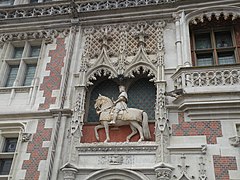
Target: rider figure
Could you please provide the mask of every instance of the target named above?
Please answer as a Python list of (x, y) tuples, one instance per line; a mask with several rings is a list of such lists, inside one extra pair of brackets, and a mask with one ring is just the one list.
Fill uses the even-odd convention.
[(117, 117), (120, 111), (123, 110), (127, 110), (127, 105), (128, 97), (124, 86), (120, 85), (119, 88), (120, 96), (119, 94), (118, 99), (114, 102), (115, 108), (113, 112), (113, 120), (109, 123), (113, 124), (117, 123), (116, 122)]

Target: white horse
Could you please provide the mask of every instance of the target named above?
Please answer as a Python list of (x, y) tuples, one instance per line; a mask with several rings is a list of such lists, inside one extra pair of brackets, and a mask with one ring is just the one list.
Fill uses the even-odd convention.
[(151, 137), (148, 124), (148, 118), (147, 113), (142, 110), (134, 108), (128, 108), (127, 110), (121, 111), (119, 113), (115, 124), (109, 124), (113, 117), (113, 103), (111, 99), (107, 97), (99, 95), (94, 106), (96, 110), (99, 115), (99, 120), (101, 124), (96, 126), (95, 129), (95, 136), (98, 141), (99, 141), (98, 129), (105, 128), (106, 138), (107, 139), (103, 142), (107, 142), (110, 141), (109, 132), (109, 125), (112, 126), (117, 126), (130, 125), (131, 130), (132, 130), (131, 134), (128, 135), (126, 139), (127, 142), (138, 132), (140, 136), (138, 142), (140, 142), (143, 140), (147, 140), (151, 138)]

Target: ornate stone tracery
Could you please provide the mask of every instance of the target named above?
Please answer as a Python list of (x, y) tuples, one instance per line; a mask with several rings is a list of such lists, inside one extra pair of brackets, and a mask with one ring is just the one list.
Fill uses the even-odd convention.
[(119, 75), (123, 75), (126, 77), (134, 77), (134, 73), (139, 73), (141, 68), (144, 72), (148, 72), (149, 76), (156, 77), (157, 75), (157, 70), (155, 66), (157, 64), (162, 63), (163, 59), (164, 52), (163, 45), (163, 28), (165, 25), (165, 21), (157, 21), (153, 22), (143, 22), (128, 24), (116, 24), (92, 27), (85, 27), (84, 30), (85, 38), (84, 57), (83, 59), (85, 64), (88, 64), (89, 68), (87, 74), (87, 84), (91, 84), (91, 80), (95, 80), (97, 74), (98, 76), (105, 75), (109, 75), (109, 78), (114, 78)]

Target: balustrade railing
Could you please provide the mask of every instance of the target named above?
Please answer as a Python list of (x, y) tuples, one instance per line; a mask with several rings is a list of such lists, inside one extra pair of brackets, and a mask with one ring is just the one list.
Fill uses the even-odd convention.
[(184, 67), (179, 69), (172, 77), (174, 81), (174, 84), (176, 88), (180, 88), (201, 87), (208, 87), (227, 86), (240, 85), (240, 64), (236, 64), (234, 65), (215, 66), (209, 67)]

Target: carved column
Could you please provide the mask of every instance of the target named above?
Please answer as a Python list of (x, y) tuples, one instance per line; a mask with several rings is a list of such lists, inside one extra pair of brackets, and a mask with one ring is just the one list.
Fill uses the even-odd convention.
[(177, 56), (178, 66), (182, 66), (183, 65), (182, 56), (182, 45), (181, 36), (180, 21), (180, 14), (175, 13), (174, 12), (173, 17), (175, 21), (176, 35), (176, 40), (175, 44), (176, 46)]
[(156, 137), (156, 141), (159, 145), (156, 154), (156, 163), (155, 169), (156, 175), (158, 180), (169, 180), (171, 177), (171, 173), (173, 168), (172, 166), (167, 164), (168, 160), (169, 153), (167, 149), (169, 138), (170, 133), (169, 130), (168, 121), (167, 110), (165, 104), (165, 95), (164, 95), (166, 87), (164, 58), (164, 54), (163, 31), (164, 26), (165, 28), (165, 23), (164, 21), (157, 24), (155, 25), (157, 26), (159, 33), (158, 41), (157, 60), (157, 75), (155, 83), (157, 88), (156, 106), (155, 113), (156, 121), (155, 125), (156, 129), (155, 131)]
[(72, 122), (71, 120), (70, 138), (71, 136), (70, 145), (69, 159), (68, 161), (74, 164), (77, 164), (77, 160), (78, 155), (75, 147), (80, 145), (80, 142), (82, 134), (82, 129), (84, 122), (84, 114), (85, 112), (84, 107), (86, 92), (86, 73), (88, 68), (87, 64), (88, 54), (87, 52), (84, 52), (82, 57), (79, 72), (79, 78), (78, 83), (80, 83), (75, 86), (75, 99), (76, 99), (73, 111)]

